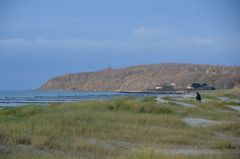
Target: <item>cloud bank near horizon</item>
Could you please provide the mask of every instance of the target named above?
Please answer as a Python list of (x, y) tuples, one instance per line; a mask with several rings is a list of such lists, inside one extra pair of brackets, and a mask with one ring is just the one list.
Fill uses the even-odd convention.
[[(14, 53), (21, 54), (25, 54), (24, 49), (31, 49), (33, 54), (35, 50), (42, 48), (49, 49), (64, 49), (80, 51), (84, 49), (89, 50), (109, 49), (113, 54), (116, 52), (116, 49), (124, 50), (123, 55), (125, 51), (128, 54), (136, 54), (135, 50), (136, 51), (140, 51), (144, 48), (147, 53), (146, 47), (151, 50), (155, 49), (154, 52), (160, 52), (164, 49), (169, 49), (171, 53), (171, 48), (179, 49), (180, 53), (182, 48), (193, 48), (192, 53), (200, 48), (211, 49), (214, 51), (219, 51), (221, 52), (226, 51), (231, 54), (232, 50), (234, 53), (235, 51), (240, 52), (240, 33), (233, 36), (227, 37), (204, 37), (199, 35), (191, 36), (181, 34), (177, 31), (165, 26), (154, 27), (150, 27), (140, 26), (132, 31), (124, 40), (106, 39), (81, 39), (77, 38), (63, 39), (52, 39), (38, 38), (34, 39), (12, 38), (0, 39), (0, 51), (2, 48), (2, 54), (6, 53), (9, 54)], [(52, 52), (52, 54), (59, 54), (56, 52)], [(70, 52), (66, 52), (67, 55)]]

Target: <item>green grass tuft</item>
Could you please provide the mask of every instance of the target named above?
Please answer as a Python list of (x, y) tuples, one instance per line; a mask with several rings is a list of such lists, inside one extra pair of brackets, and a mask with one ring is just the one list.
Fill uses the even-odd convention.
[[(184, 99), (180, 101), (196, 105), (196, 107), (185, 107), (175, 104), (172, 98), (164, 98), (170, 102), (163, 104), (157, 103), (154, 97), (139, 98), (127, 97), (115, 98), (111, 100), (101, 100), (85, 101), (73, 103), (57, 103), (46, 106), (27, 106), (12, 108), (5, 108), (0, 110), (0, 158), (61, 158), (83, 158), (138, 159), (149, 159), (162, 158), (171, 159), (194, 158), (198, 159), (217, 158), (238, 158), (240, 150), (240, 143), (236, 140), (240, 138), (240, 116), (239, 112), (230, 110), (224, 106), (230, 103), (222, 101), (213, 98), (219, 95), (235, 93), (235, 91), (230, 90), (222, 92), (218, 91), (214, 95), (214, 92), (200, 92), (204, 96), (210, 94), (212, 100), (206, 102), (200, 103), (192, 99)], [(223, 152), (222, 154), (213, 155), (209, 154), (178, 154), (178, 155), (166, 153), (163, 150), (177, 147), (189, 148), (187, 147), (203, 148), (211, 150), (215, 150)], [(192, 127), (186, 124), (182, 119), (186, 117), (201, 118), (219, 121), (219, 124), (211, 125), (204, 127)], [(233, 94), (231, 98), (237, 97), (237, 95)], [(221, 137), (215, 134), (223, 134)]]

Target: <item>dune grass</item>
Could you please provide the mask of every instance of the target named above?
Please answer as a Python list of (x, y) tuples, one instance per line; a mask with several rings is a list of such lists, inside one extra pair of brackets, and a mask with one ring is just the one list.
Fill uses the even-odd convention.
[[(142, 99), (138, 99), (131, 97), (123, 97), (110, 100), (83, 101), (76, 103), (58, 103), (47, 106), (26, 106), (14, 108), (7, 108), (0, 110), (0, 158), (103, 158), (126, 159), (130, 158), (142, 159), (169, 158), (173, 159), (182, 158), (237, 158), (240, 147), (240, 143), (229, 138), (218, 137), (215, 133), (221, 133), (225, 135), (231, 135), (232, 138), (240, 138), (240, 113), (227, 109), (224, 105), (229, 103), (217, 100), (214, 100), (204, 103), (197, 102), (190, 98), (188, 103), (194, 103), (198, 107), (191, 108), (181, 107), (171, 102), (172, 98), (165, 98), (170, 101), (168, 104), (160, 104), (155, 101), (154, 97), (147, 97)], [(215, 155), (209, 154), (173, 154), (165, 153), (163, 150), (177, 147), (201, 149), (202, 148), (219, 151), (224, 153)], [(192, 127), (183, 122), (183, 117), (193, 117), (210, 119), (220, 121), (221, 124), (204, 127)], [(237, 97), (236, 92), (230, 90), (231, 93), (235, 93), (232, 98)], [(212, 92), (205, 92), (210, 94), (212, 100), (213, 98)], [(230, 94), (226, 90), (225, 93)]]

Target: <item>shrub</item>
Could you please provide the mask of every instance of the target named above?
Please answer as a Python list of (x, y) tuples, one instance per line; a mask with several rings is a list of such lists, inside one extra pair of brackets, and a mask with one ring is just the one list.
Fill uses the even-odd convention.
[(220, 150), (229, 149), (235, 149), (236, 148), (231, 141), (220, 141), (216, 143), (215, 148), (222, 149)]

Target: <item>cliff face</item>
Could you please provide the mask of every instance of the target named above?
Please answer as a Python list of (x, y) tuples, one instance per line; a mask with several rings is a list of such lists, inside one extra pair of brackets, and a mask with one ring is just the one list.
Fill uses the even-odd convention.
[(129, 67), (118, 69), (113, 69), (109, 68), (107, 69), (94, 72), (82, 73), (78, 73), (70, 74), (52, 78), (47, 82), (40, 87), (41, 89), (46, 90), (80, 90), (103, 91), (138, 91), (150, 89), (160, 86), (167, 82), (175, 83), (176, 88), (185, 88), (189, 85), (195, 82), (202, 83), (206, 83), (213, 86), (218, 89), (223, 88), (232, 88), (240, 83), (240, 67), (234, 66), (219, 66), (207, 65), (185, 64), (153, 64), (151, 65), (144, 65)]

